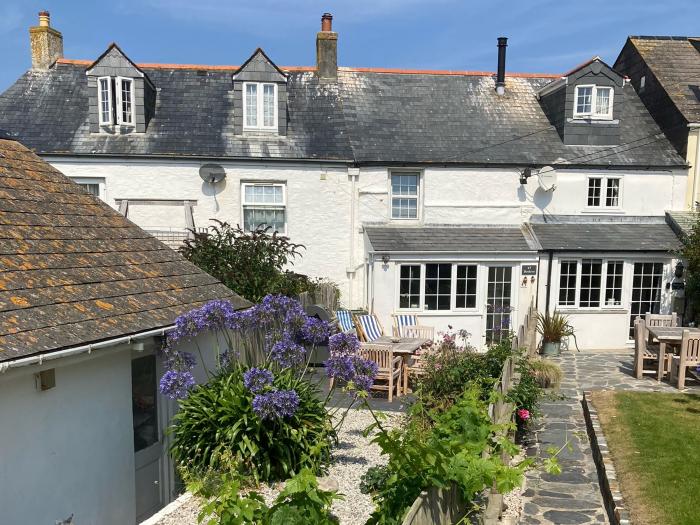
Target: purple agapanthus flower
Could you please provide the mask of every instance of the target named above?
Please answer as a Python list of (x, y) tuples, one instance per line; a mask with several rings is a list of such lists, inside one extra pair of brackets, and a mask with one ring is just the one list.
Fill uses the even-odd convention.
[(251, 319), (254, 325), (265, 327), (277, 324), (284, 324), (286, 330), (293, 332), (299, 331), (305, 319), (305, 315), (304, 310), (300, 303), (294, 299), (281, 295), (271, 295), (264, 296), (262, 301), (250, 309)]
[(356, 355), (360, 347), (360, 343), (358, 339), (355, 335), (341, 332), (334, 335), (329, 338), (329, 349), (331, 356), (347, 356)]
[(342, 355), (338, 355), (334, 356), (331, 356), (324, 364), (327, 376), (330, 378), (338, 379), (344, 381), (351, 381), (355, 375), (355, 369), (352, 356)]
[(330, 324), (315, 317), (308, 317), (301, 329), (300, 334), (301, 340), (305, 343), (313, 345), (322, 345), (327, 343), (330, 335), (332, 332), (332, 328)]
[(257, 394), (265, 390), (266, 387), (272, 384), (274, 377), (272, 373), (268, 370), (260, 368), (251, 368), (244, 373), (244, 385), (251, 393)]
[(194, 309), (177, 317), (175, 323), (176, 329), (168, 335), (168, 339), (169, 345), (180, 340), (194, 337), (204, 331), (215, 330), (219, 330), (226, 327), (230, 317), (237, 314), (232, 304), (226, 300), (216, 300), (205, 303), (202, 307)]
[(172, 399), (183, 399), (187, 397), (191, 388), (195, 386), (195, 380), (190, 370), (168, 370), (162, 377), (159, 384), (160, 392), (164, 395)]
[(364, 375), (358, 375), (354, 378), (353, 382), (356, 388), (356, 390), (361, 391), (369, 392), (374, 384), (375, 378), (370, 376)]
[(299, 397), (295, 390), (279, 390), (256, 395), (252, 403), (253, 410), (262, 420), (285, 418), (292, 417), (298, 408), (300, 401)]
[(282, 338), (273, 345), (270, 351), (270, 358), (282, 368), (288, 368), (300, 365), (304, 362), (305, 354), (305, 348), (291, 339), (288, 334), (284, 334)]
[(373, 380), (375, 379), (378, 373), (379, 369), (377, 363), (373, 361), (359, 357), (355, 357), (353, 360), (353, 364), (355, 371), (356, 376), (365, 376), (370, 378)]

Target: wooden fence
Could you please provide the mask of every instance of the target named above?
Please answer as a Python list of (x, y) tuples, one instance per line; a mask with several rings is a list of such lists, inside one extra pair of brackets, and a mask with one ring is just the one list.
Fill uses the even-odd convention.
[(512, 342), (512, 346), (513, 350), (524, 349), (528, 356), (534, 356), (537, 352), (537, 334), (536, 330), (537, 326), (537, 310), (532, 302), (531, 302), (524, 320), (513, 337)]
[(298, 299), (305, 309), (312, 305), (322, 305), (329, 313), (333, 314), (338, 308), (338, 289), (334, 284), (324, 283), (320, 283), (313, 293), (308, 292), (304, 292), (298, 296)]

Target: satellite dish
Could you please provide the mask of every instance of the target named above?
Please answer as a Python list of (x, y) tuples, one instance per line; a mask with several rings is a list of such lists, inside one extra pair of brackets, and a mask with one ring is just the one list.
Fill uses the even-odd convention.
[(202, 180), (211, 184), (215, 184), (222, 181), (226, 178), (226, 173), (224, 169), (221, 165), (215, 164), (203, 164), (199, 169), (199, 174)]
[(544, 166), (539, 170), (538, 175), (538, 181), (540, 188), (547, 192), (552, 191), (556, 189), (557, 179), (557, 174), (555, 169), (551, 166)]

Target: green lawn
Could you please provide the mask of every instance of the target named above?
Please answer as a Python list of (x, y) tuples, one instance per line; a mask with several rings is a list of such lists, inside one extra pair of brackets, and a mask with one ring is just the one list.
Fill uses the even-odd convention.
[(632, 523), (643, 525), (700, 525), (700, 395), (623, 392), (594, 392), (593, 397), (616, 469), (625, 501), (632, 513)]

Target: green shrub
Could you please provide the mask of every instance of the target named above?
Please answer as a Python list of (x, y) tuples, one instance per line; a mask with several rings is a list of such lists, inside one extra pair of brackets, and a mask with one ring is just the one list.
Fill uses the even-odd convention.
[(456, 347), (450, 337), (440, 342), (437, 348), (428, 353), (425, 358), (425, 372), (419, 382), (417, 395), (425, 407), (429, 409), (438, 408), (447, 409), (470, 387), (478, 387), (482, 399), (488, 399), (493, 385), (501, 375), (503, 364), (508, 357), (512, 355), (510, 339), (505, 339), (501, 342), (488, 348), (485, 353), (478, 353), (471, 347)]
[(239, 474), (265, 481), (286, 479), (306, 466), (319, 473), (329, 462), (331, 444), (335, 436), (330, 418), (315, 386), (305, 381), (299, 381), (290, 373), (281, 373), (275, 377), (274, 386), (280, 390), (295, 389), (299, 397), (299, 407), (291, 418), (263, 420), (253, 411), (252, 402), (254, 396), (243, 384), (243, 367), (234, 367), (205, 384), (196, 387), (187, 398), (180, 401), (180, 409), (171, 428), (173, 443), (171, 450), (172, 457), (182, 467), (191, 471), (200, 471), (221, 466), (221, 460), (228, 452), (232, 455)]
[(309, 524), (328, 525), (336, 525), (339, 521), (331, 515), (330, 510), (333, 500), (342, 498), (334, 492), (321, 490), (315, 475), (308, 469), (302, 469), (299, 473), (287, 481), (283, 489), (276, 499), (272, 507), (268, 507), (261, 496), (257, 492), (242, 493), (240, 483), (235, 475), (223, 474), (215, 490), (201, 483), (194, 483), (189, 486), (193, 493), (207, 500), (198, 516), (199, 523), (206, 521), (206, 525), (305, 525)]
[(538, 384), (542, 388), (549, 388), (558, 385), (561, 381), (563, 374), (561, 368), (554, 362), (544, 359), (538, 359), (530, 361), (530, 366), (531, 372)]
[(538, 378), (533, 368), (533, 361), (523, 357), (517, 361), (516, 368), (520, 375), (519, 381), (511, 388), (506, 397), (506, 400), (514, 404), (518, 410), (526, 409), (529, 414), (529, 418), (534, 417), (538, 414), (538, 405), (544, 393), (542, 388), (539, 383)]
[(243, 297), (253, 302), (258, 302), (267, 294), (278, 294), (294, 296), (306, 291), (313, 292), (322, 281), (284, 269), (300, 255), (305, 246), (292, 243), (288, 237), (274, 233), (270, 233), (271, 227), (259, 228), (251, 233), (239, 227), (235, 227), (225, 222), (214, 220), (215, 225), (210, 227), (207, 232), (194, 232), (194, 238), (186, 240), (180, 251), (190, 261), (222, 282)]
[[(496, 428), (491, 422), (484, 402), (480, 400), (478, 390), (471, 389), (461, 396), (451, 408), (444, 413), (434, 414), (435, 426), (426, 434), (414, 431), (412, 426), (378, 433), (374, 440), (389, 457), (385, 477), (373, 473), (372, 491), (376, 508), (367, 523), (387, 525), (400, 523), (415, 499), (422, 491), (432, 487), (446, 487), (453, 482), (460, 489), (466, 501), (472, 501), (476, 494), (495, 484), (501, 492), (507, 492), (519, 484), (522, 478), (522, 474), (528, 463), (523, 463), (513, 468), (502, 463), (499, 453), (484, 457), (483, 453), (493, 445), (492, 436)], [(512, 453), (513, 444), (504, 439), (499, 444)]]

